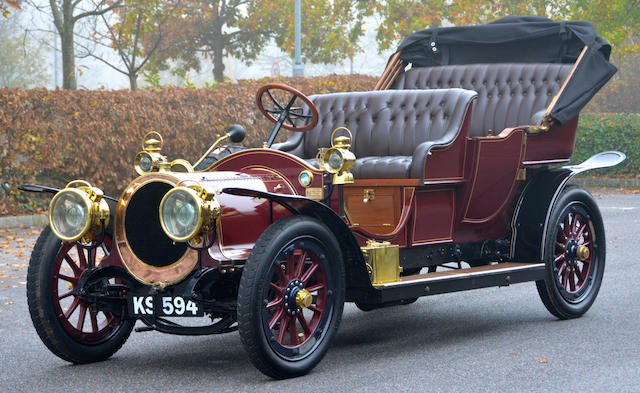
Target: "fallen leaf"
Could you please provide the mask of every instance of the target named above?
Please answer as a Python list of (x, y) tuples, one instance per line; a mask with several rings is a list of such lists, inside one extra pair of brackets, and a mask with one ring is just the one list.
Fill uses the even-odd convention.
[(540, 359), (539, 358), (539, 363), (543, 363), (544, 364), (548, 363), (548, 360), (544, 358)]
[(13, 301), (8, 301), (10, 302), (6, 302), (5, 305), (11, 305), (16, 303)]

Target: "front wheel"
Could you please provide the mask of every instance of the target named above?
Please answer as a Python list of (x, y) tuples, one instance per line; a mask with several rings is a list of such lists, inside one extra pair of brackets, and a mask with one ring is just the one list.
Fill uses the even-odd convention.
[(30, 259), (27, 277), (27, 297), (29, 311), (35, 328), (43, 343), (57, 356), (67, 361), (75, 363), (87, 363), (105, 360), (115, 353), (125, 342), (133, 329), (134, 321), (112, 313), (100, 310), (86, 299), (75, 295), (74, 291), (82, 276), (86, 273), (90, 263), (99, 266), (102, 259), (107, 257), (114, 249), (111, 237), (106, 235), (102, 246), (92, 251), (87, 251), (73, 243), (64, 243), (52, 233), (50, 227), (46, 227), (38, 238)]
[(595, 300), (601, 284), (605, 266), (605, 234), (602, 218), (596, 203), (588, 192), (576, 187), (568, 187), (559, 197), (552, 209), (545, 236), (545, 256), (546, 272), (544, 280), (536, 281), (537, 289), (543, 303), (550, 313), (562, 320), (581, 316), (589, 309)]
[(277, 379), (289, 378), (306, 374), (318, 364), (324, 356), (338, 328), (343, 310), (345, 287), (345, 274), (340, 247), (332, 233), (320, 222), (310, 217), (294, 216), (281, 219), (269, 227), (258, 239), (245, 265), (240, 284), (238, 296), (238, 320), (240, 336), (252, 362), (262, 373)]

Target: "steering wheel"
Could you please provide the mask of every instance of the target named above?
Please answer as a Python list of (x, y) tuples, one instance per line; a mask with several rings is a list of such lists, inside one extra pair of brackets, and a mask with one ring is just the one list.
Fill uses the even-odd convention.
[[(317, 123), (319, 119), (318, 110), (311, 100), (299, 91), (287, 85), (276, 83), (270, 83), (261, 87), (258, 91), (256, 97), (256, 104), (266, 118), (275, 123), (274, 127), (267, 143), (267, 147), (271, 146), (281, 127), (291, 131), (307, 131), (313, 128)], [(296, 125), (297, 120), (306, 120), (306, 125)]]

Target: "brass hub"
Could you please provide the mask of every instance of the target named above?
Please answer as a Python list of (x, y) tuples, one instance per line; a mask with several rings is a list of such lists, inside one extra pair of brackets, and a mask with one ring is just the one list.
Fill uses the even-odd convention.
[(589, 258), (590, 254), (589, 248), (583, 245), (579, 245), (577, 249), (576, 255), (580, 261), (584, 261)]
[(296, 295), (296, 305), (301, 308), (303, 309), (308, 307), (312, 304), (313, 298), (312, 294), (307, 290), (305, 289), (301, 289), (303, 290), (298, 291)]

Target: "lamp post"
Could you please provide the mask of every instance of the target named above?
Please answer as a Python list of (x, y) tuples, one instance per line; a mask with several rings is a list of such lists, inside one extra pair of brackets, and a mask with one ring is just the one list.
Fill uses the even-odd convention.
[(301, 0), (295, 0), (295, 46), (294, 55), (293, 76), (304, 76), (304, 68), (302, 64), (301, 57)]

